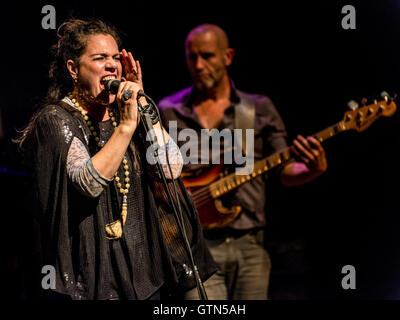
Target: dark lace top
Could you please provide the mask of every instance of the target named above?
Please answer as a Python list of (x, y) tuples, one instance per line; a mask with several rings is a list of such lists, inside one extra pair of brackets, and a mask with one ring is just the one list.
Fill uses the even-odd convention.
[[(59, 105), (47, 106), (41, 110), (35, 122), (31, 137), (36, 178), (37, 217), (41, 225), (41, 235), (44, 264), (54, 265), (56, 272), (56, 292), (67, 294), (73, 299), (148, 299), (163, 285), (173, 292), (183, 292), (195, 286), (192, 267), (183, 243), (181, 235), (163, 185), (156, 174), (156, 167), (146, 164), (143, 140), (138, 129), (126, 154), (130, 171), (130, 188), (128, 194), (128, 215), (121, 239), (111, 240), (106, 238), (105, 225), (118, 219), (121, 213), (122, 200), (114, 182), (110, 182), (97, 198), (88, 197), (78, 191), (68, 178), (66, 171), (66, 162), (69, 146), (75, 136), (85, 144), (91, 157), (99, 150), (97, 144), (79, 113), (67, 104), (60, 101)], [(200, 276), (204, 282), (215, 270), (215, 265), (205, 245), (196, 211), (180, 179), (176, 179), (177, 193), (181, 201), (182, 218)], [(101, 140), (108, 141), (114, 131), (110, 120), (96, 124)], [(118, 173), (120, 177), (124, 176), (124, 171), (121, 167)], [(172, 181), (167, 186), (173, 193)]]

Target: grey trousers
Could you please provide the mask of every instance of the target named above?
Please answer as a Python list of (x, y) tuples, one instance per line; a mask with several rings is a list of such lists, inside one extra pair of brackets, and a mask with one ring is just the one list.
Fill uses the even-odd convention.
[[(210, 278), (203, 283), (209, 300), (266, 300), (268, 295), (268, 289), (271, 266), (270, 258), (260, 239), (263, 231), (259, 231), (257, 235), (249, 233), (237, 238), (229, 237), (213, 240), (206, 240), (207, 244), (214, 259), (217, 264), (218, 268), (217, 272)], [(199, 299), (198, 293), (196, 287), (185, 294), (185, 300), (195, 300)]]

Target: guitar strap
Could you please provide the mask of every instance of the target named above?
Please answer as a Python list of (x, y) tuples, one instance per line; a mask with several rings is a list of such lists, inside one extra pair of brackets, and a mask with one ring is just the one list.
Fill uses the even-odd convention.
[[(246, 98), (242, 97), (239, 103), (234, 105), (234, 129), (242, 129), (242, 137), (241, 142), (238, 138), (237, 140), (241, 145), (243, 155), (246, 155), (246, 129), (255, 129), (255, 104)], [(237, 135), (237, 132), (234, 133)]]

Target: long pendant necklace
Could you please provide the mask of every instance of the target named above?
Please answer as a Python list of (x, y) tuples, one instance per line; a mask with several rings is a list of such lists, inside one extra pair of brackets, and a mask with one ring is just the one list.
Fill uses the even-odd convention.
[[(114, 180), (116, 184), (117, 188), (122, 195), (122, 210), (119, 219), (113, 222), (106, 224), (105, 229), (107, 235), (106, 238), (112, 240), (121, 238), (123, 233), (123, 228), (125, 224), (127, 216), (127, 194), (130, 188), (129, 169), (128, 162), (125, 155), (123, 161), (122, 159), (122, 163), (124, 170), (124, 176), (125, 188), (122, 187), (122, 181), (118, 174), (118, 169), (114, 176)], [(103, 144), (100, 140), (99, 134), (96, 132), (92, 122), (89, 118), (86, 111), (82, 108), (72, 94), (67, 95), (71, 101), (80, 112), (82, 116), (86, 122), (94, 138), (97, 143), (98, 147), (103, 147)], [(109, 110), (109, 113), (115, 131), (117, 124), (116, 119), (113, 112)]]

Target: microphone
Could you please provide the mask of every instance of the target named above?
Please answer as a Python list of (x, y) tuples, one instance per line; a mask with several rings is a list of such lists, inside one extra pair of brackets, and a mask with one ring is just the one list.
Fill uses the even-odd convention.
[[(112, 94), (117, 94), (119, 86), (120, 86), (121, 81), (117, 79), (110, 79), (105, 82), (105, 90), (106, 90)], [(145, 96), (144, 92), (140, 90), (138, 93), (138, 97), (141, 96)]]
[[(150, 128), (150, 125), (157, 123), (160, 119), (158, 112), (156, 108), (156, 105), (152, 99), (141, 90), (140, 91), (139, 89), (137, 98), (139, 99), (140, 96), (143, 96), (147, 98), (150, 102), (147, 106), (142, 106), (138, 100), (138, 104), (139, 113), (145, 118), (148, 125)], [(105, 90), (106, 90), (112, 94), (116, 94), (120, 85), (121, 81), (117, 79), (110, 79), (105, 82)]]
[(121, 81), (117, 79), (110, 79), (105, 82), (105, 89), (111, 93), (112, 94), (116, 94), (118, 91), (119, 86)]

